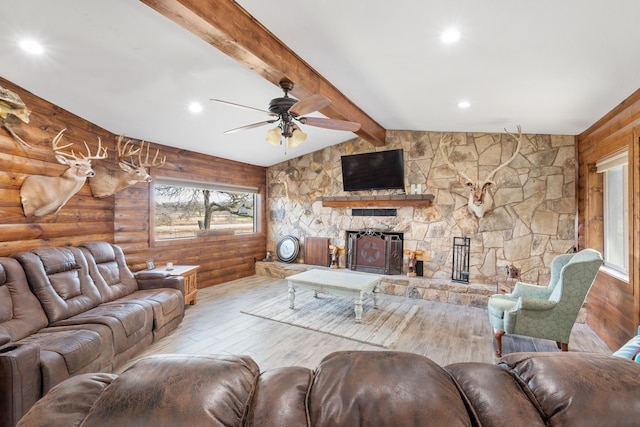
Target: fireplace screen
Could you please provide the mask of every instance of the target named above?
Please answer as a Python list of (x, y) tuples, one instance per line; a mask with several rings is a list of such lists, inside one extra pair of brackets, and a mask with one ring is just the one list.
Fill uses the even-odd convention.
[(347, 231), (348, 252), (347, 253), (347, 267), (353, 270), (381, 274), (401, 274), (403, 265), (403, 233), (385, 232), (379, 231), (366, 230), (362, 231)]
[(470, 238), (460, 237), (454, 237), (453, 244), (453, 256), (452, 279), (453, 281), (467, 283), (469, 282), (470, 245)]

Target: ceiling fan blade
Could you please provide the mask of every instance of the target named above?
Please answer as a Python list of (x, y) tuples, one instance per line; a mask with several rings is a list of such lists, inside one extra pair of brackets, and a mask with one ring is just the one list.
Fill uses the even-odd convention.
[(257, 111), (273, 116), (278, 116), (270, 111), (244, 105), (231, 102), (217, 99), (211, 99), (209, 100), (221, 103), (240, 108)]
[(316, 94), (309, 97), (299, 101), (292, 106), (289, 110), (289, 112), (298, 116), (308, 114), (322, 109), (329, 105), (331, 102), (329, 99), (320, 94)]
[(269, 120), (255, 123), (236, 128), (225, 131), (224, 134), (236, 133), (237, 132), (254, 128), (266, 125), (267, 124), (275, 123), (278, 120), (276, 119), (272, 120)]
[(347, 131), (355, 132), (359, 130), (361, 125), (359, 123), (339, 120), (323, 118), (309, 117), (302, 117), (298, 119), (300, 123), (312, 126), (336, 130)]

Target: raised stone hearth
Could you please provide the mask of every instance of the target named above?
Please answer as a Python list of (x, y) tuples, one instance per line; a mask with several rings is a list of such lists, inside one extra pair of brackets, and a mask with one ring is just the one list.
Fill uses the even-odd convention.
[[(462, 284), (453, 282), (449, 280), (433, 279), (422, 277), (409, 277), (402, 275), (382, 275), (383, 279), (379, 289), (384, 293), (391, 295), (403, 296), (466, 306), (486, 307), (488, 297), (496, 292), (496, 286), (484, 284)], [(261, 262), (256, 262), (256, 274), (258, 275), (284, 279), (289, 276), (312, 269), (330, 269), (326, 267), (295, 263), (291, 264), (276, 262)], [(352, 272), (348, 269), (340, 269), (341, 272)], [(357, 271), (352, 274), (359, 274)]]

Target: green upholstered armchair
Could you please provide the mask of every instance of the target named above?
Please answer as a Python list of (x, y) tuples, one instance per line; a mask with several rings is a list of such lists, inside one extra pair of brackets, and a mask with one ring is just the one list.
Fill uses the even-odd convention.
[(553, 340), (564, 351), (568, 351), (569, 337), (581, 307), (603, 261), (600, 253), (592, 249), (584, 249), (577, 253), (559, 255), (552, 260), (550, 281), (547, 287), (517, 282), (511, 294), (497, 295), (491, 296), (488, 302), (489, 319), (494, 331), (497, 347), (497, 356), (501, 356), (502, 350), (501, 338), (506, 333)]

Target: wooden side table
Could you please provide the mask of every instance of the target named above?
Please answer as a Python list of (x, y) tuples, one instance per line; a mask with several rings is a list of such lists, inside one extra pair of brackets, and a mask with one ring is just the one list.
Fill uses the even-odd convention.
[(497, 284), (497, 293), (500, 294), (509, 294), (513, 291), (515, 283), (516, 282), (504, 281), (498, 281)]
[(196, 305), (197, 291), (198, 291), (197, 284), (197, 270), (199, 269), (199, 265), (174, 265), (170, 271), (165, 267), (158, 267), (149, 271), (156, 272), (167, 272), (172, 276), (180, 276), (184, 277), (185, 293), (184, 302), (185, 304), (189, 303), (192, 305)]

